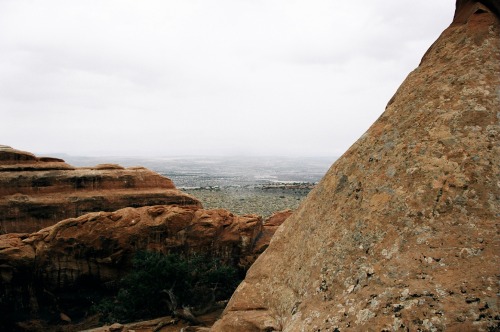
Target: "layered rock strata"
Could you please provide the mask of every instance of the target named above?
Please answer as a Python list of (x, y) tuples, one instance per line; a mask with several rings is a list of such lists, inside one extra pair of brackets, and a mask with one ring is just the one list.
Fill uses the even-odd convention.
[(147, 169), (140, 167), (124, 168), (118, 165), (106, 164), (89, 167), (76, 168), (65, 163), (62, 159), (44, 157), (40, 158), (30, 153), (17, 150), (4, 146), (0, 146), (0, 233), (21, 232), (32, 232), (54, 224), (61, 220), (82, 215), (86, 213), (100, 211), (114, 211), (128, 206), (135, 207), (164, 204), (191, 205), (201, 207), (201, 203), (195, 198), (176, 189), (171, 180)]
[(279, 228), (267, 250), (259, 257), (231, 299), (221, 320), (214, 325), (213, 331), (491, 331), (500, 329), (499, 293), (500, 259), (500, 38), (499, 19), (495, 12), (496, 1), (459, 1), (455, 20), (425, 54), (419, 67), (409, 75), (389, 103), (384, 113), (358, 141), (335, 163), (297, 211)]
[(219, 259), (224, 263), (245, 270), (250, 266), (266, 244), (262, 242), (268, 240), (278, 225), (285, 219), (289, 212), (282, 212), (269, 219), (268, 225), (255, 215), (237, 216), (225, 210), (206, 210), (193, 207), (171, 206), (160, 205), (151, 207), (127, 208), (112, 212), (97, 212), (66, 220), (31, 234), (0, 234), (0, 310), (13, 322), (35, 317), (57, 317), (63, 312), (73, 318), (83, 316), (82, 309), (89, 306), (88, 300), (94, 292), (113, 288), (117, 281), (129, 271), (133, 254), (140, 250), (144, 250), (185, 255), (200, 254)]

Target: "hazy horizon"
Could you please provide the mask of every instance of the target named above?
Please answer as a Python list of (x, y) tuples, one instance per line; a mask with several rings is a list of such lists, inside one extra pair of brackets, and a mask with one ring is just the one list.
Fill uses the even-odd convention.
[(407, 75), (417, 67), (423, 54), (452, 21), (455, 0), (422, 1), (394, 0), (344, 2), (324, 0), (269, 1), (221, 0), (210, 1), (188, 0), (180, 2), (152, 0), (138, 2), (125, 0), (73, 2), (58, 0), (37, 1), (7, 0), (0, 2), (0, 143), (37, 154), (65, 153), (84, 156), (196, 156), (210, 155), (231, 156), (341, 156), (383, 112), (387, 103)]
[(159, 159), (170, 159), (183, 158), (187, 159), (192, 158), (225, 158), (229, 159), (234, 158), (273, 158), (273, 157), (289, 159), (300, 158), (307, 159), (322, 158), (338, 158), (341, 156), (329, 155), (290, 155), (270, 154), (216, 154), (185, 154), (171, 155), (151, 154), (147, 155), (133, 154), (77, 154), (69, 152), (45, 151), (29, 151), (10, 146), (13, 147), (12, 148), (32, 153), (39, 157), (46, 156), (44, 157), (57, 156), (62, 157), (64, 156), (76, 158), (93, 158), (97, 159), (104, 158), (128, 158), (135, 159), (133, 158), (142, 159), (146, 158)]

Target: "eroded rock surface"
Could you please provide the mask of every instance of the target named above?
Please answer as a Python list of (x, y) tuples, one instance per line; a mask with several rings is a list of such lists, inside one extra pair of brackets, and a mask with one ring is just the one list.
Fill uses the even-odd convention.
[(499, 222), (500, 218), (500, 43), (499, 18), (482, 2), (459, 1), (460, 13), (427, 52), (418, 68), (410, 74), (389, 103), (384, 113), (358, 141), (337, 161), (301, 206), (277, 231), (267, 250), (258, 258), (233, 296), (221, 319), (211, 330), (219, 331), (492, 331), (500, 328), (499, 298), (500, 254)]
[(201, 203), (195, 198), (176, 189), (171, 180), (145, 168), (141, 167), (124, 168), (118, 165), (106, 164), (90, 167), (76, 168), (65, 163), (61, 159), (45, 157), (40, 158), (28, 152), (19, 151), (6, 146), (0, 146), (0, 233), (21, 232), (33, 232), (56, 223), (61, 220), (82, 215), (86, 213), (100, 211), (114, 211), (128, 206), (135, 207), (164, 204), (192, 205), (201, 207)]
[(247, 269), (253, 264), (260, 254), (262, 254), (267, 248), (273, 236), (277, 230), (280, 225), (288, 218), (293, 214), (293, 210), (285, 210), (276, 212), (264, 221), (262, 228), (257, 238), (255, 239), (252, 253), (242, 258), (241, 265)]
[(136, 251), (145, 250), (186, 255), (201, 254), (220, 259), (224, 263), (246, 270), (253, 262), (264, 246), (263, 239), (268, 239), (279, 223), (283, 221), (288, 212), (276, 215), (273, 222), (268, 226), (263, 225), (262, 218), (255, 215), (237, 216), (225, 210), (207, 210), (191, 207), (161, 205), (148, 207), (122, 209), (115, 212), (104, 212), (92, 213), (62, 221), (54, 225), (31, 234), (0, 234), (0, 309), (11, 322), (37, 317), (57, 319), (61, 312), (73, 318), (81, 318), (83, 308), (88, 307), (92, 292), (101, 292), (114, 287), (119, 279), (131, 269), (131, 257)]

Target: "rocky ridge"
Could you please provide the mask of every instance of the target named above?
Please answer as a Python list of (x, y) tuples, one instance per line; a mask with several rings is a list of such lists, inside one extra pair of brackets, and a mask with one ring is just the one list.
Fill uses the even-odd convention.
[(280, 226), (268, 248), (253, 265), (231, 299), (221, 319), (213, 326), (212, 331), (490, 331), (500, 329), (499, 293), (500, 259), (499, 219), (500, 215), (500, 32), (497, 1), (478, 1), (458, 0), (454, 21), (425, 54), (419, 67), (410, 74), (387, 105), (386, 110), (372, 126), (332, 167), (295, 213)]
[(195, 198), (177, 189), (171, 180), (143, 167), (124, 168), (114, 164), (104, 164), (93, 167), (74, 167), (57, 158), (38, 157), (28, 152), (16, 150), (6, 146), (0, 146), (0, 233), (23, 232), (33, 232), (56, 223), (61, 220), (79, 216), (89, 212), (117, 210), (126, 207), (135, 207), (164, 204), (191, 205), (201, 207), (201, 203)]
[(266, 247), (275, 230), (292, 212), (288, 211), (280, 212), (263, 222), (262, 218), (255, 215), (237, 216), (225, 210), (206, 210), (192, 206), (159, 205), (139, 208), (127, 208), (112, 212), (98, 212), (64, 220), (54, 225), (31, 234), (0, 234), (0, 310), (6, 321), (0, 322), (5, 326), (37, 317), (57, 322), (61, 314), (77, 320), (83, 318), (94, 293), (110, 291), (130, 269), (132, 256), (136, 251), (144, 250), (185, 255), (200, 254), (219, 259), (226, 264), (246, 270)]

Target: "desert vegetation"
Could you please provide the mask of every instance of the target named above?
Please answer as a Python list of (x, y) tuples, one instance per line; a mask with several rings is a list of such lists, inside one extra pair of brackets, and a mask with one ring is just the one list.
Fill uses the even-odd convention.
[(116, 293), (102, 299), (93, 309), (100, 317), (103, 322), (125, 322), (169, 315), (176, 316), (188, 320), (196, 321), (196, 316), (217, 308), (221, 301), (227, 300), (234, 291), (241, 279), (240, 273), (233, 267), (221, 264), (218, 260), (199, 255), (195, 255), (187, 258), (176, 254), (165, 254), (148, 251), (139, 251), (133, 259), (133, 270), (122, 279)]

